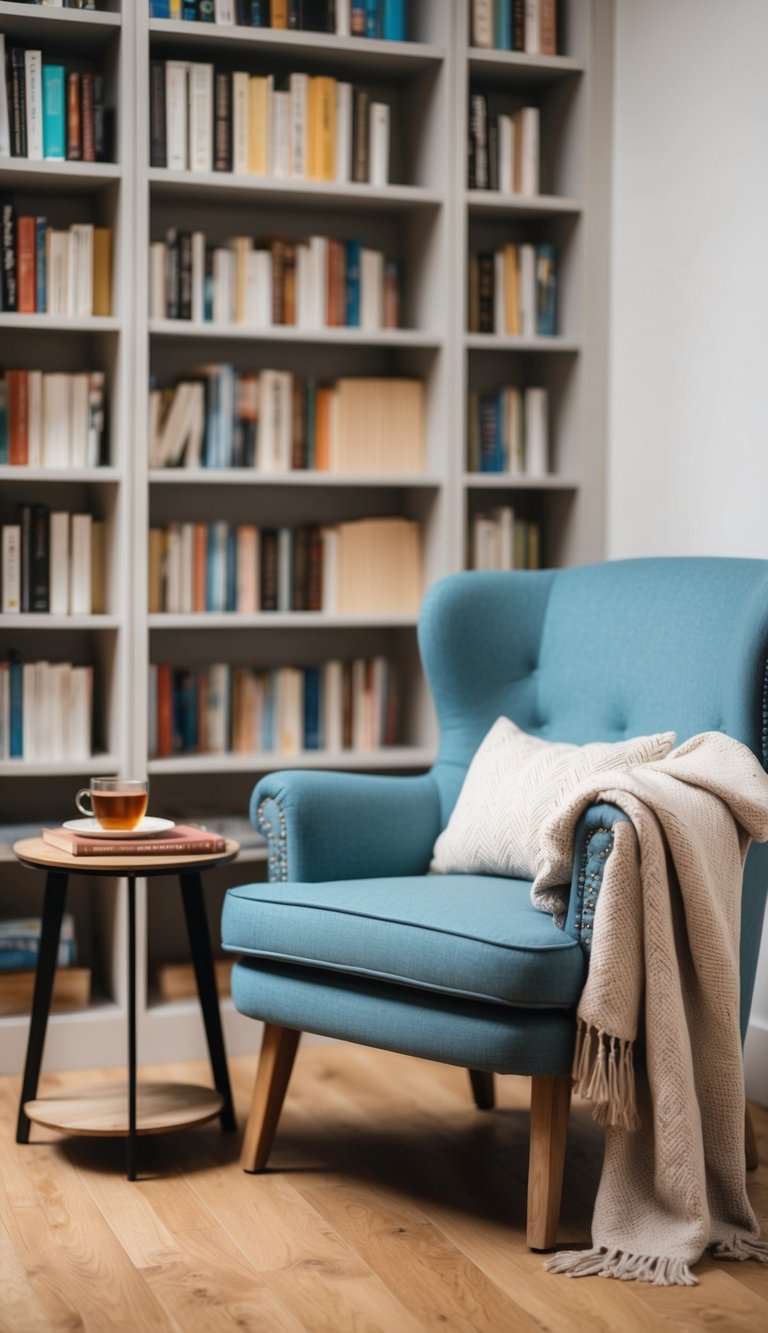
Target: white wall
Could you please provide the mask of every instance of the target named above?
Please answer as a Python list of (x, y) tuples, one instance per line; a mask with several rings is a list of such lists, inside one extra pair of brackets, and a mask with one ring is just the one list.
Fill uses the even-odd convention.
[[(768, 2), (761, 0), (616, 0), (616, 18), (608, 507), (608, 557), (657, 554), (717, 554), (768, 557), (768, 257)], [(768, 928), (764, 936), (746, 1054), (748, 1094), (768, 1105)]]

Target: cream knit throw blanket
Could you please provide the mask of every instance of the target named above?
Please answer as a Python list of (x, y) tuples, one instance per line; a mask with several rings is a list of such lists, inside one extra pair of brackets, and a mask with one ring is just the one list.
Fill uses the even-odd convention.
[(576, 1277), (592, 1274), (671, 1285), (697, 1284), (690, 1268), (709, 1246), (718, 1258), (768, 1260), (768, 1252), (746, 1194), (744, 1152), (744, 1086), (739, 1021), (739, 941), (742, 868), (750, 840), (768, 840), (768, 777), (747, 747), (719, 733), (704, 733), (683, 744), (664, 759), (589, 779), (549, 821), (542, 835), (543, 860), (532, 889), (534, 905), (563, 920), (569, 890), (555, 886), (551, 867), (572, 844), (579, 815), (593, 802), (610, 802), (622, 808), (630, 822), (618, 822), (597, 903), (589, 973), (578, 1007), (578, 1032), (573, 1071), (576, 1091), (595, 1103), (595, 1117), (608, 1127), (603, 1168), (594, 1213), (592, 1250), (557, 1253), (545, 1263), (548, 1270)]

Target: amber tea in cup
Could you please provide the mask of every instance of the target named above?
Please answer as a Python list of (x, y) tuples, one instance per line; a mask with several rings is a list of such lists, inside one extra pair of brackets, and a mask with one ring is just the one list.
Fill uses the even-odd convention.
[[(146, 812), (148, 796), (148, 785), (146, 780), (128, 780), (112, 777), (91, 779), (89, 786), (77, 792), (76, 805), (83, 815), (95, 818), (103, 829), (115, 831), (130, 831), (137, 827)], [(90, 801), (91, 809), (87, 806), (86, 801)]]

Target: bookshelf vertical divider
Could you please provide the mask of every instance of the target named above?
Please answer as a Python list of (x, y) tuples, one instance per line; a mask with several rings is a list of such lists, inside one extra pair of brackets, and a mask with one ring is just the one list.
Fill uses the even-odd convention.
[[(323, 523), (390, 513), (420, 521), (426, 583), (466, 566), (470, 519), (486, 507), (508, 504), (543, 527), (543, 563), (559, 565), (600, 558), (603, 551), (610, 129), (611, 0), (566, 0), (558, 7), (566, 43), (556, 58), (477, 50), (470, 45), (470, 0), (411, 0), (408, 43), (369, 42), (320, 34), (229, 29), (150, 19), (148, 0), (122, 5), (110, 0), (114, 69), (119, 131), (118, 180), (97, 187), (114, 208), (116, 332), (97, 333), (112, 390), (110, 472), (83, 492), (112, 515), (109, 571), (114, 628), (77, 631), (105, 683), (102, 723), (113, 771), (149, 779), (152, 812), (204, 818), (206, 811), (246, 814), (249, 788), (269, 768), (315, 766), (408, 773), (428, 768), (437, 740), (433, 709), (419, 665), (414, 617), (305, 614), (149, 615), (147, 530), (170, 521), (215, 519), (260, 524)], [(427, 457), (425, 476), (345, 478), (311, 472), (275, 477), (151, 473), (148, 463), (147, 385), (152, 374), (164, 385), (206, 363), (228, 361), (239, 370), (284, 369), (326, 381), (354, 374), (420, 376), (426, 383)], [(402, 170), (392, 187), (347, 186), (319, 191), (312, 183), (209, 174), (197, 179), (149, 166), (150, 58), (158, 56), (285, 74), (296, 68), (384, 88), (408, 148), (394, 154)], [(400, 253), (406, 273), (404, 299), (411, 327), (378, 336), (279, 328), (273, 334), (150, 320), (148, 251), (178, 217), (178, 226), (208, 230), (219, 239), (241, 232), (359, 236)], [(371, 753), (176, 755), (161, 760), (148, 755), (149, 663), (198, 666), (217, 661), (268, 668), (382, 653), (398, 666), (402, 706), (400, 746)], [(501, 246), (510, 238), (552, 238), (561, 250), (559, 338), (527, 340), (468, 334), (467, 260), (472, 246)], [(103, 892), (74, 885), (75, 911), (99, 984), (89, 1009), (53, 1016), (46, 1062), (57, 1067), (111, 1063), (122, 1048), (126, 987), (124, 886)], [(183, 919), (172, 881), (157, 881), (137, 894), (139, 1054), (143, 1062), (205, 1055), (202, 1025), (194, 1002), (162, 996), (154, 982), (160, 963), (185, 958)], [(528, 200), (467, 189), (468, 99), (472, 88), (514, 105), (530, 96), (542, 110), (547, 195)], [(551, 400), (551, 476), (533, 478), (467, 472), (468, 393), (511, 383), (545, 385)], [(78, 784), (71, 768), (36, 789), (20, 765), (18, 820), (60, 815)], [(253, 855), (206, 878), (213, 939), (226, 886), (265, 875), (264, 861)], [(26, 1037), (26, 1016), (0, 1017), (0, 1072), (20, 1069)], [(223, 1003), (225, 1034), (230, 1051), (254, 1049), (254, 1028)], [(0, 915), (22, 915), (22, 871), (0, 864), (0, 883), (11, 888)], [(4, 10), (13, 11), (13, 40), (58, 11), (26, 9), (0, 2), (0, 33)], [(3, 188), (22, 192), (22, 171), (9, 158)], [(0, 791), (17, 780), (0, 765)], [(0, 616), (4, 645), (11, 630)]]

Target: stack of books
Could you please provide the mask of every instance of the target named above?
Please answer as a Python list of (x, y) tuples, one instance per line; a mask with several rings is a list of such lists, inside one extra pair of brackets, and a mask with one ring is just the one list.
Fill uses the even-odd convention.
[(58, 316), (82, 318), (111, 315), (112, 230), (88, 223), (71, 225), (67, 230), (50, 228), (44, 216), (18, 215), (13, 200), (0, 201), (0, 240), (2, 252), (2, 280), (0, 295), (3, 311), (27, 314), (41, 313)]
[(554, 245), (548, 243), (532, 244), (509, 244), (494, 252), (471, 253), (469, 259), (469, 331), (528, 337), (539, 336), (554, 336), (557, 330), (556, 289), (556, 257)]
[(325, 527), (263, 528), (220, 521), (209, 523), (173, 523), (166, 529), (149, 529), (149, 613), (192, 614), (198, 612), (269, 612), (312, 611), (347, 614), (416, 613), (422, 590), (420, 528), (415, 521), (393, 517), (357, 520)]
[(399, 327), (400, 273), (397, 261), (385, 258), (383, 252), (363, 246), (359, 240), (342, 241), (316, 235), (299, 242), (276, 236), (255, 243), (250, 236), (234, 237), (221, 246), (207, 246), (204, 233), (181, 231), (175, 228), (168, 230), (164, 240), (150, 244), (150, 316), (156, 319), (176, 319), (260, 328), (283, 324), (312, 329), (334, 326), (358, 327), (369, 330)]
[(20, 509), (18, 522), (2, 526), (2, 566), (0, 571), (3, 613), (50, 613), (59, 615), (103, 613), (106, 609), (105, 572), (105, 524), (94, 520), (90, 514), (73, 514), (63, 511), (49, 512), (47, 505), (24, 505)]
[(186, 379), (172, 388), (149, 390), (149, 467), (243, 467), (266, 473), (281, 473), (296, 469), (361, 473), (416, 473), (424, 471), (425, 449), (424, 385), (421, 380), (393, 378), (342, 378), (328, 385), (284, 371), (266, 369), (256, 373), (237, 373), (232, 364), (202, 367), (195, 379)]
[(533, 106), (520, 107), (513, 115), (501, 113), (489, 119), (487, 98), (484, 94), (474, 93), (470, 97), (469, 136), (469, 189), (497, 190), (509, 194), (535, 195), (539, 193), (540, 129), (540, 110)]
[(470, 15), (470, 41), (475, 47), (524, 52), (533, 55), (557, 55), (557, 0), (471, 0)]
[(216, 69), (213, 64), (180, 60), (156, 61), (150, 63), (150, 166), (192, 173), (233, 172), (238, 175), (384, 185), (389, 182), (390, 134), (390, 108), (387, 102), (375, 100), (369, 90), (331, 77), (292, 73), (275, 86), (275, 76)]
[(108, 117), (105, 105), (103, 75), (93, 71), (82, 71), (80, 59), (76, 69), (45, 60), (42, 51), (10, 47), (6, 58), (5, 36), (0, 32), (0, 155), (39, 160), (100, 162), (108, 160)]
[[(12, 920), (0, 920), (0, 1016), (28, 1011), (31, 1007), (41, 934), (41, 922), (38, 917)], [(74, 920), (71, 914), (65, 913), (62, 919), (52, 1000), (53, 1011), (86, 1007), (90, 997), (91, 972), (89, 967), (78, 967)]]
[(534, 570), (540, 567), (540, 530), (537, 523), (520, 518), (510, 506), (500, 506), (472, 516), (469, 534), (469, 566), (476, 570)]
[(75, 857), (146, 856), (161, 856), (208, 855), (224, 852), (226, 848), (226, 839), (218, 834), (192, 826), (178, 824), (166, 831), (143, 836), (121, 837), (119, 829), (115, 831), (113, 836), (96, 838), (78, 834), (64, 827), (52, 829), (45, 828), (42, 832), (42, 840), (50, 846)]
[(406, 12), (408, 0), (149, 0), (150, 17), (214, 23), (226, 26), (237, 25), (334, 33), (340, 36), (355, 36), (400, 41), (406, 38)]
[(303, 751), (326, 751), (333, 755), (343, 750), (372, 751), (396, 743), (398, 702), (395, 670), (384, 657), (348, 661), (332, 660), (321, 665), (264, 670), (216, 662), (205, 668), (180, 668), (165, 664), (151, 665), (149, 683), (149, 754), (155, 758), (177, 754), (206, 754), (275, 752), (294, 755)]
[(0, 373), (0, 465), (6, 464), (46, 468), (80, 468), (97, 466), (101, 463), (105, 416), (104, 373), (99, 371), (76, 373), (44, 372), (34, 369), (10, 369)]
[(549, 471), (548, 393), (546, 388), (507, 386), (490, 393), (470, 392), (468, 396), (468, 471), (475, 472), (508, 473), (541, 476)]
[(18, 652), (13, 651), (0, 662), (0, 760), (17, 759), (29, 762), (69, 762), (89, 759), (92, 755), (93, 667), (76, 665), (70, 662), (24, 661)]

